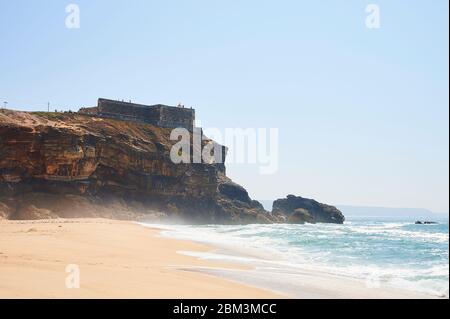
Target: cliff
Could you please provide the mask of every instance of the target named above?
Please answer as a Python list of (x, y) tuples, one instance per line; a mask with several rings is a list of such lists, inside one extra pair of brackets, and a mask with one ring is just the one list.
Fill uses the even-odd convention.
[(107, 217), (127, 219), (169, 217), (184, 220), (203, 222), (235, 223), (270, 222), (276, 221), (258, 203), (251, 200), (244, 188), (234, 183), (226, 177), (224, 164), (173, 164), (170, 158), (170, 150), (174, 142), (169, 140), (171, 129), (133, 122), (101, 118), (75, 113), (31, 113), (2, 110), (0, 114), (0, 218), (27, 219), (57, 217)]
[[(25, 219), (88, 217), (103, 217), (121, 219), (167, 219), (203, 223), (250, 223), (303, 222), (291, 217), (291, 212), (276, 210), (276, 214), (265, 211), (260, 203), (251, 199), (245, 189), (227, 178), (224, 164), (174, 164), (170, 158), (170, 151), (175, 141), (169, 140), (171, 129), (143, 123), (96, 117), (88, 114), (72, 113), (34, 113), (0, 110), (0, 218)], [(335, 222), (332, 218), (316, 218), (316, 221)]]

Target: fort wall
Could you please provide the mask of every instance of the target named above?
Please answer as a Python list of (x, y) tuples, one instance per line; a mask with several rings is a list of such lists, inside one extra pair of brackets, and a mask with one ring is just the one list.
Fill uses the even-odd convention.
[(110, 118), (115, 118), (123, 120), (143, 122), (163, 127), (174, 128), (181, 127), (192, 131), (195, 119), (195, 110), (190, 108), (186, 108), (170, 106), (160, 104), (156, 105), (145, 105), (125, 102), (105, 99), (98, 99), (97, 115)]

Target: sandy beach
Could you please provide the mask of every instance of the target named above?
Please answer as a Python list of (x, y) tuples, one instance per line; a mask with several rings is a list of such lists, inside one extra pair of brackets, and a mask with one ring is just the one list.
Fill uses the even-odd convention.
[[(187, 271), (190, 267), (200, 266), (215, 269), (229, 266), (201, 261), (195, 258), (181, 255), (176, 252), (185, 250), (202, 251), (209, 248), (205, 246), (185, 241), (166, 239), (158, 236), (158, 230), (150, 229), (133, 223), (100, 219), (82, 219), (66, 220), (55, 220), (25, 221), (0, 221), (0, 298), (231, 298), (276, 298), (280, 295), (202, 273)], [(66, 280), (72, 278), (74, 269), (72, 264), (79, 268), (80, 288), (66, 288)]]
[[(426, 298), (427, 296), (399, 290), (387, 289), (368, 289), (363, 283), (340, 277), (330, 276), (317, 272), (306, 271), (291, 278), (279, 278), (280, 282), (292, 282), (279, 288), (263, 276), (258, 276), (258, 271), (247, 265), (234, 264), (207, 261), (180, 253), (185, 251), (198, 252), (209, 252), (216, 248), (192, 242), (160, 236), (160, 230), (147, 227), (131, 222), (102, 219), (55, 219), (53, 220), (21, 221), (0, 221), (0, 298), (197, 298), (201, 299), (208, 298)], [(79, 273), (79, 287), (73, 287), (74, 279)]]

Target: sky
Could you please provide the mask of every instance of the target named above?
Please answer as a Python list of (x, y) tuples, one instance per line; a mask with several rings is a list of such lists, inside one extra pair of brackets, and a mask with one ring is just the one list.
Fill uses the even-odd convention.
[[(449, 91), (448, 0), (411, 0), (233, 1), (194, 0), (190, 1), (108, 0), (74, 0), (10, 1), (0, 0), (0, 101), (8, 101), (8, 108), (27, 111), (46, 110), (49, 101), (53, 110), (76, 110), (82, 106), (95, 106), (98, 97), (131, 100), (146, 104), (162, 103), (172, 105), (179, 102), (194, 107), (202, 126), (208, 128), (278, 128), (279, 168), (273, 175), (262, 175), (257, 164), (229, 164), (227, 174), (247, 189), (253, 198), (269, 200), (293, 194), (336, 205), (352, 205), (425, 208), (440, 212), (449, 212)], [(80, 28), (66, 28), (66, 6), (75, 3), (80, 9)], [(380, 27), (373, 29), (366, 26), (367, 4), (378, 4)]]

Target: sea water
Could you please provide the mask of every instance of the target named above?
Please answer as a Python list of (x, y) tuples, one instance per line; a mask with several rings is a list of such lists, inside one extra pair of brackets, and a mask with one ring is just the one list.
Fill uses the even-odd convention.
[(163, 235), (181, 239), (186, 239), (213, 245), (220, 249), (206, 253), (182, 252), (201, 258), (221, 261), (236, 262), (253, 265), (258, 268), (259, 274), (263, 277), (268, 275), (286, 279), (285, 287), (289, 287), (289, 275), (306, 271), (321, 272), (362, 281), (369, 287), (373, 285), (396, 288), (431, 296), (449, 298), (449, 235), (448, 220), (441, 221), (437, 224), (417, 225), (412, 221), (405, 220), (349, 217), (344, 225), (324, 224), (289, 225), (285, 224), (261, 225), (156, 225), (163, 229)]

